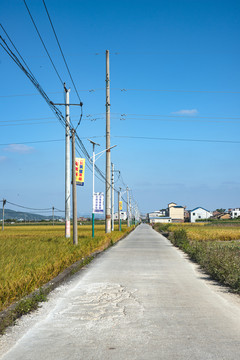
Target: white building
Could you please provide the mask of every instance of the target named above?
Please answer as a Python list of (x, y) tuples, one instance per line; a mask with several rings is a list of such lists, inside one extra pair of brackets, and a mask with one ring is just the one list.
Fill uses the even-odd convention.
[(198, 220), (203, 219), (207, 219), (211, 217), (212, 215), (213, 214), (209, 211), (201, 207), (198, 207), (194, 209), (190, 211), (189, 210), (190, 216), (190, 222), (196, 222), (197, 218)]
[(173, 220), (169, 217), (154, 217), (156, 218), (151, 218), (150, 221), (151, 224), (160, 223), (171, 223), (172, 221)]
[(240, 215), (240, 208), (234, 208), (236, 209), (232, 209), (231, 212), (231, 218), (238, 218)]
[(160, 217), (166, 216), (166, 211), (164, 208), (163, 210), (159, 210), (148, 213), (147, 216), (148, 221), (151, 222), (151, 219), (155, 218)]
[[(127, 212), (121, 211), (120, 212), (120, 219), (125, 221), (126, 219), (127, 221)], [(118, 212), (117, 212), (115, 213), (114, 214), (114, 220), (118, 220)]]

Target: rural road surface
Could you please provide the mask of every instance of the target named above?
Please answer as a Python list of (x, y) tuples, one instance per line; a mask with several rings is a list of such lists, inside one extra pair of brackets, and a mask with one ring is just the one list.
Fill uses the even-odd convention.
[(166, 360), (177, 360), (240, 359), (240, 305), (238, 296), (227, 294), (225, 290), (211, 283), (185, 256), (180, 250), (174, 248), (167, 239), (157, 233), (144, 223), (122, 241), (98, 257), (68, 283), (55, 290), (48, 301), (37, 313), (23, 317), (19, 323), (0, 340), (0, 360), (93, 360), (98, 359), (135, 360)]

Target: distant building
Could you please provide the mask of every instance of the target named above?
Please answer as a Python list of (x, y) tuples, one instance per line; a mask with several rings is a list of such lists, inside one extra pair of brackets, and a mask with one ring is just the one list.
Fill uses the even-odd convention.
[(173, 202), (168, 204), (167, 216), (171, 218), (172, 220), (172, 222), (184, 222), (184, 215), (185, 207), (181, 206), (178, 206), (175, 202), (174, 204)]
[(211, 217), (212, 215), (213, 214), (209, 211), (201, 207), (198, 207), (190, 211), (190, 222), (196, 222), (196, 220), (205, 219), (207, 219)]
[(88, 218), (84, 217), (80, 217), (76, 220), (79, 221), (83, 221), (83, 222), (88, 220)]
[[(179, 206), (175, 203), (171, 202), (173, 203), (168, 204), (168, 208), (166, 209), (158, 210), (147, 214), (147, 219), (149, 223), (162, 222), (184, 222), (184, 215), (185, 207), (181, 206)], [(158, 221), (158, 218), (162, 220)]]
[(156, 218), (151, 218), (150, 222), (151, 224), (160, 223), (171, 223), (172, 221), (173, 220), (169, 217), (154, 217)]
[(165, 217), (166, 215), (166, 210), (164, 209), (160, 210), (158, 210), (151, 212), (147, 214), (147, 221), (150, 222), (151, 222), (151, 219), (159, 217)]
[(231, 214), (231, 218), (238, 218), (240, 215), (240, 208), (233, 208), (235, 209), (231, 209), (231, 213), (229, 214)]

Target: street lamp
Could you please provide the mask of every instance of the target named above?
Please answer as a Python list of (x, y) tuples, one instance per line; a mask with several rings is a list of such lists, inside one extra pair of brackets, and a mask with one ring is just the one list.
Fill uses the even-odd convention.
[(95, 173), (95, 164), (96, 160), (98, 160), (104, 153), (105, 152), (117, 146), (118, 145), (115, 145), (104, 150), (96, 154), (95, 153), (95, 145), (101, 146), (99, 145), (101, 144), (96, 143), (93, 141), (89, 139), (88, 140), (93, 146), (93, 156), (90, 158), (92, 158), (93, 170), (93, 185), (92, 202), (92, 236), (94, 239), (94, 226), (95, 208), (94, 199), (95, 191), (94, 187)]

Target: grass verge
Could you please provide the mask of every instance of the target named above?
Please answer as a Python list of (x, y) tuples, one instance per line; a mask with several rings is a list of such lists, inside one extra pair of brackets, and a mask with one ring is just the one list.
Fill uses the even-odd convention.
[(189, 255), (190, 259), (197, 262), (204, 270), (207, 273), (214, 279), (227, 286), (234, 292), (240, 294), (240, 242), (232, 240), (230, 241), (225, 240), (223, 241), (219, 240), (218, 237), (214, 240), (211, 233), (211, 227), (209, 227), (209, 236), (211, 240), (195, 240), (189, 239), (189, 236), (187, 228), (183, 226), (176, 226), (174, 230), (174, 226), (162, 227), (159, 225), (154, 228), (160, 232), (172, 230), (168, 234), (169, 239), (174, 245), (178, 247)]

